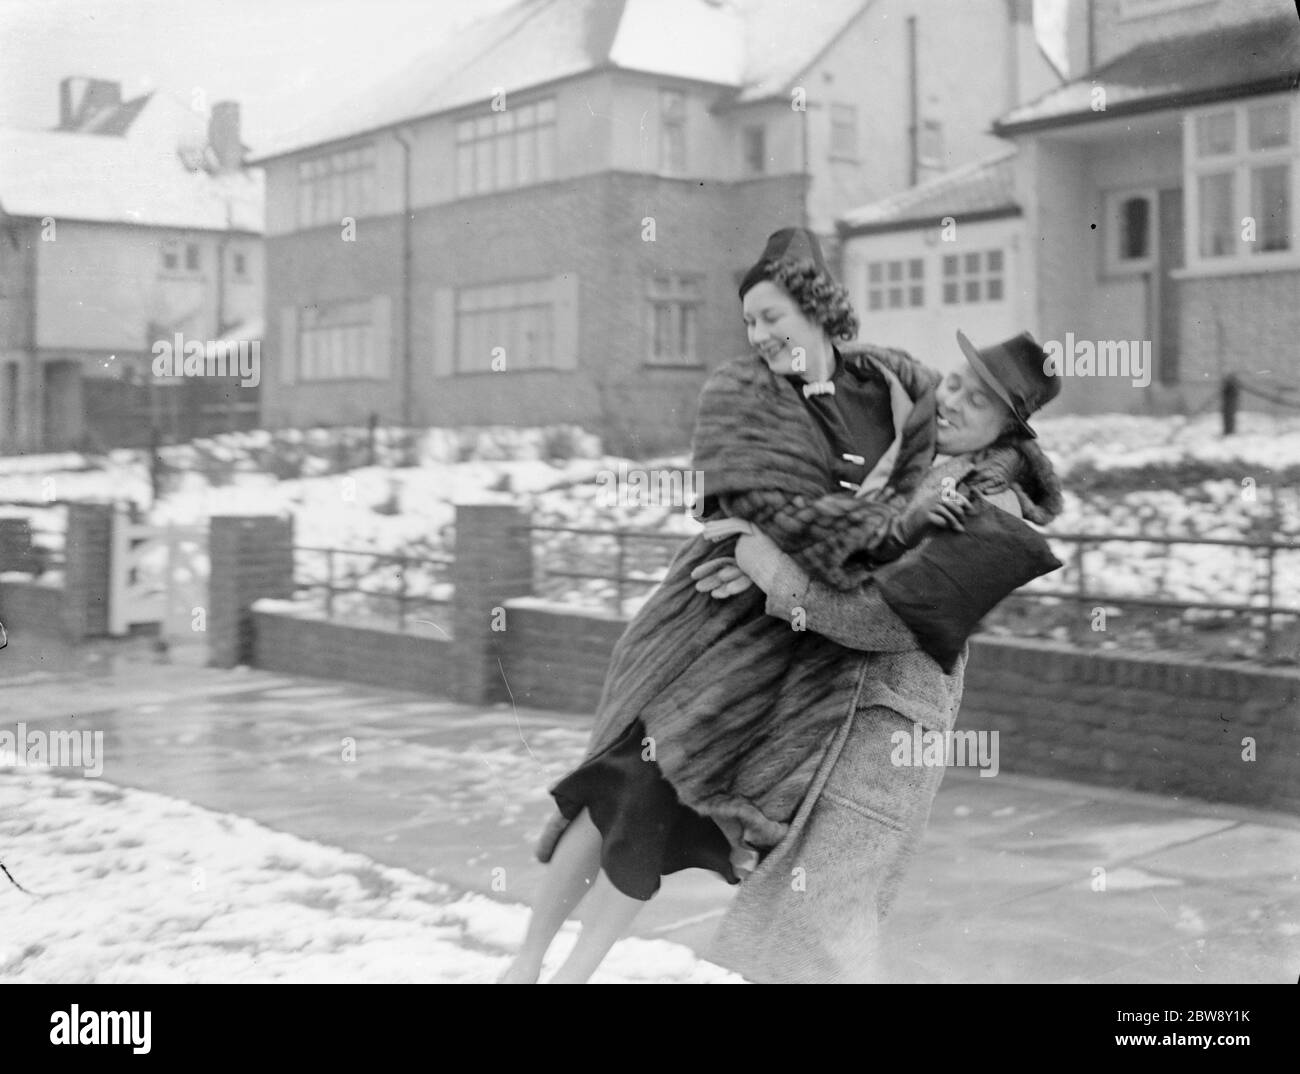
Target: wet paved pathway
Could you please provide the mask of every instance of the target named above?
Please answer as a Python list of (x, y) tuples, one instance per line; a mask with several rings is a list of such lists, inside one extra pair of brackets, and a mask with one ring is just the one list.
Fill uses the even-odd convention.
[[(185, 799), (503, 900), (528, 902), (542, 872), (529, 850), (549, 808), (545, 788), (581, 753), (589, 716), (497, 707), (473, 708), (403, 692), (240, 669), (205, 669), (191, 654), (161, 665), (139, 641), (71, 651), (13, 637), (0, 662), (0, 722), (104, 731), (104, 780)], [(951, 770), (936, 801), (931, 826), (899, 899), (885, 956), (891, 978), (902, 981), (1294, 982), (1300, 972), (1300, 817), (1002, 774), (989, 780), (969, 770)], [(732, 891), (706, 874), (671, 876), (634, 931), (702, 949)]]

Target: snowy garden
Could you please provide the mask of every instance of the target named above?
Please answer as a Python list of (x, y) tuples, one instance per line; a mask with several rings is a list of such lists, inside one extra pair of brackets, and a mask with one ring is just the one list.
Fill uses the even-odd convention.
[[(390, 596), (336, 593), (332, 612), (394, 621), (399, 591), (418, 622), (421, 602), (443, 602), (450, 596), (445, 568), (454, 550), (455, 503), (508, 501), (526, 507), (532, 519), (539, 596), (633, 613), (666, 567), (679, 540), (696, 532), (696, 522), (679, 507), (610, 506), (597, 475), (624, 466), (686, 470), (688, 454), (632, 461), (602, 454), (599, 440), (575, 427), (404, 430), (380, 427), (369, 440), (366, 428), (239, 432), (162, 449), (155, 501), (147, 453), (126, 449), (99, 456), (68, 454), (0, 458), (0, 514), (31, 518), (36, 541), (57, 565), (61, 509), (31, 506), (67, 500), (127, 500), (151, 524), (195, 524), (223, 514), (290, 514), (295, 518), (296, 566), (303, 602), (321, 607), (324, 583)], [(1190, 603), (1265, 605), (1300, 609), (1300, 420), (1245, 414), (1238, 435), (1222, 437), (1216, 417), (1069, 416), (1039, 421), (1040, 441), (1056, 463), (1066, 488), (1066, 508), (1048, 535), (1294, 543), (1274, 553), (1271, 570), (1264, 550), (1242, 546), (1058, 539), (1054, 546), (1065, 567), (1026, 590), (1096, 596), (1096, 600), (1011, 600), (985, 624), (988, 631), (1063, 638), (1106, 648), (1189, 648), (1221, 658), (1261, 654), (1263, 616), (1115, 605), (1106, 598), (1132, 597)], [(1274, 616), (1272, 656), (1294, 661), (1298, 642), (1295, 616)], [(558, 532), (544, 527), (657, 534), (624, 542), (595, 534)], [(1095, 628), (1097, 608), (1105, 609), (1106, 630)]]

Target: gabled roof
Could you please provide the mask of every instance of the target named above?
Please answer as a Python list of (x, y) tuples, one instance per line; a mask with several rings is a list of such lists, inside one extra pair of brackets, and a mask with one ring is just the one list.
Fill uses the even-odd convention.
[(261, 161), (488, 100), (500, 90), (509, 93), (597, 70), (610, 68), (714, 84), (745, 102), (783, 94), (872, 0), (649, 0), (521, 0), (517, 4), (468, 25), (400, 71), (371, 84), (348, 87), (345, 103), (327, 109), (325, 117), (288, 132), (256, 160)]
[[(1125, 115), (1297, 88), (1300, 84), (1300, 23), (1290, 15), (1144, 43), (1080, 78), (1004, 115), (993, 126), (998, 135), (1016, 134)], [(1094, 111), (1092, 105), (1094, 87), (1105, 88), (1105, 111)]]
[(67, 131), (0, 128), (0, 211), (11, 216), (210, 230), (236, 230), (260, 233), (264, 230), (264, 177), (260, 170), (214, 174), (185, 167), (180, 153), (201, 150), (201, 117), (160, 93), (149, 96), (147, 107), (156, 112), (154, 123), (142, 124), (122, 136)]
[(993, 156), (955, 169), (902, 192), (846, 213), (836, 224), (841, 237), (936, 226), (947, 216), (967, 221), (1019, 214), (1020, 210), (1015, 194), (1015, 148), (1009, 148)]

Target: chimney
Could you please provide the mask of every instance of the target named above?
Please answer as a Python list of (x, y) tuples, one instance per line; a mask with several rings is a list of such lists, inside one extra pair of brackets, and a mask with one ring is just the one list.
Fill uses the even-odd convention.
[(208, 143), (218, 161), (218, 170), (224, 172), (238, 170), (243, 164), (244, 150), (240, 138), (240, 105), (234, 101), (215, 102), (212, 107), (208, 127)]
[(1033, 12), (1033, 0), (1007, 0), (1008, 18), (1006, 45), (1007, 93), (1006, 108), (1010, 109), (1018, 106), (1029, 96), (1038, 62)]
[(69, 76), (60, 81), (60, 104), (59, 125), (60, 129), (78, 129), (92, 117), (102, 111), (118, 107), (121, 103), (121, 87), (119, 82), (82, 76)]

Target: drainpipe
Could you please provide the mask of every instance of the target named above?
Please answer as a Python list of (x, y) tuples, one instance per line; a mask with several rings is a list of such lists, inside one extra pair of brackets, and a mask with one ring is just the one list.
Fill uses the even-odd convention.
[(915, 187), (919, 180), (919, 100), (917, 50), (917, 21), (915, 16), (908, 16), (907, 23), (908, 110), (908, 122), (909, 187)]
[(1095, 0), (1085, 0), (1086, 4), (1087, 26), (1087, 68), (1090, 73), (1096, 67), (1096, 33)]
[(804, 184), (804, 192), (801, 198), (801, 226), (808, 229), (810, 218), (808, 204), (811, 194), (811, 177), (809, 173), (808, 121), (807, 101), (802, 112), (801, 129), (801, 167)]
[(402, 211), (403, 275), (402, 304), (402, 330), (403, 344), (401, 378), (402, 390), (401, 413), (403, 426), (409, 428), (413, 425), (412, 410), (412, 228), (411, 199), (411, 171), (412, 147), (405, 130), (398, 130), (394, 136), (403, 149), (403, 207)]

